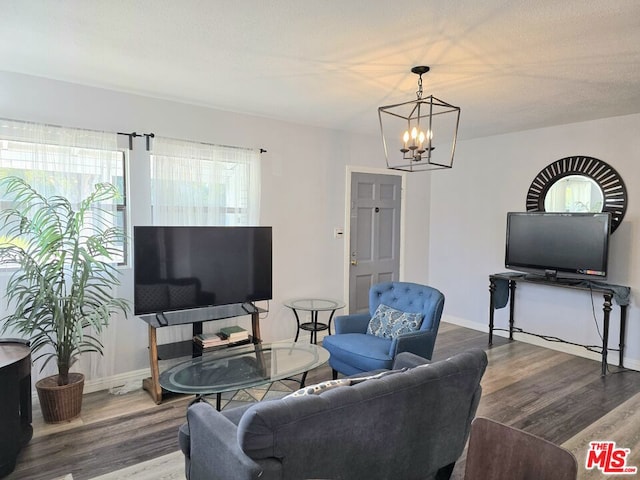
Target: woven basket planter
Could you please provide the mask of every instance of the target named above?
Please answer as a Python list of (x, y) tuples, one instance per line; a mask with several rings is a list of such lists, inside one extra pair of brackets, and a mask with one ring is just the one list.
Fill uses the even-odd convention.
[(80, 373), (69, 373), (69, 384), (60, 386), (57, 383), (58, 375), (49, 376), (38, 381), (35, 386), (38, 394), (41, 409), (45, 422), (50, 423), (58, 423), (71, 420), (79, 416), (81, 409), (84, 384), (84, 375)]

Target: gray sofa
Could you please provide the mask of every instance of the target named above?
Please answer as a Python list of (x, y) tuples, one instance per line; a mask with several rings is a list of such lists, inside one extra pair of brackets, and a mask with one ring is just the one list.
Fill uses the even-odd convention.
[(486, 353), (481, 350), (471, 350), (442, 361), (431, 363), (411, 353), (399, 353), (394, 364), (394, 370), (380, 378), (371, 378), (349, 386), (340, 386), (325, 390), (320, 393), (260, 402), (252, 405), (219, 412), (205, 402), (193, 404), (187, 411), (187, 423), (180, 428), (179, 439), (186, 463), (186, 475), (189, 480), (302, 479), (448, 479), (455, 463), (463, 451), (481, 395), (480, 381), (487, 364)]

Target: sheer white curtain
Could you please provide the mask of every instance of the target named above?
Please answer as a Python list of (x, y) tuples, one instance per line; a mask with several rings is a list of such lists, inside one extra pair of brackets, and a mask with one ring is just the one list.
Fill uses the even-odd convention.
[[(44, 196), (63, 195), (76, 205), (92, 191), (96, 183), (107, 182), (116, 184), (124, 194), (124, 153), (118, 150), (117, 134), (105, 132), (70, 128), (0, 119), (0, 177), (15, 176), (23, 178)], [(104, 357), (94, 354), (84, 354), (74, 368), (86, 374), (88, 379), (113, 375), (115, 366), (117, 324), (120, 318), (114, 318), (101, 337), (104, 347)], [(116, 223), (124, 225), (124, 209), (119, 209), (116, 203), (102, 205), (102, 209), (112, 212)], [(57, 373), (55, 364), (51, 363), (40, 373), (40, 365), (35, 365), (33, 371), (34, 380)], [(5, 292), (6, 282), (11, 273), (5, 269), (1, 274), (1, 295)], [(0, 209), (9, 206), (7, 198), (0, 198)], [(0, 307), (0, 316), (4, 316), (7, 306), (3, 303)]]
[[(260, 151), (251, 149), (214, 145), (160, 137), (155, 137), (153, 143), (151, 158), (151, 188), (152, 220), (154, 225), (175, 226), (231, 226), (258, 225), (260, 214)], [(192, 335), (191, 326), (158, 329), (157, 335), (160, 343), (165, 343), (190, 339)], [(204, 324), (205, 331), (213, 331), (220, 326)]]
[(41, 193), (47, 196), (57, 194), (66, 196), (73, 204), (77, 204), (92, 191), (96, 183), (103, 182), (122, 184), (123, 174), (122, 152), (118, 152), (117, 135), (113, 133), (75, 129), (7, 120), (0, 120), (0, 172), (3, 176), (14, 175), (24, 178)]
[(156, 137), (153, 142), (151, 161), (152, 218), (155, 225), (184, 225), (193, 226), (216, 225), (257, 225), (259, 221), (260, 183), (260, 153), (256, 150), (199, 143), (160, 137)]

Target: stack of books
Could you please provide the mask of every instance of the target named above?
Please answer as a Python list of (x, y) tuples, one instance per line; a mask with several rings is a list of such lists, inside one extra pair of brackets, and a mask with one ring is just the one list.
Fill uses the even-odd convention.
[(227, 338), (229, 343), (239, 342), (244, 340), (248, 340), (249, 336), (248, 331), (238, 326), (231, 326), (227, 327), (221, 328), (219, 333), (223, 335)]
[(203, 348), (208, 348), (217, 346), (226, 345), (230, 343), (229, 339), (224, 335), (220, 333), (209, 333), (205, 334), (199, 334), (193, 337), (194, 342)]

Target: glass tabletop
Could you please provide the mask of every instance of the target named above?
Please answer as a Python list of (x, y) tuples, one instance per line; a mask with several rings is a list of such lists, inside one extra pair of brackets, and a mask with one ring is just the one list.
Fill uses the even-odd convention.
[(288, 343), (259, 344), (228, 348), (196, 357), (173, 366), (160, 375), (160, 385), (166, 390), (177, 393), (206, 395), (242, 389), (273, 382), (306, 372), (327, 362), (329, 357), (328, 351), (316, 345), (286, 342)]
[(301, 299), (288, 300), (283, 304), (292, 309), (308, 311), (327, 311), (340, 309), (345, 307), (345, 303), (338, 301), (329, 299), (309, 298), (305, 298)]

